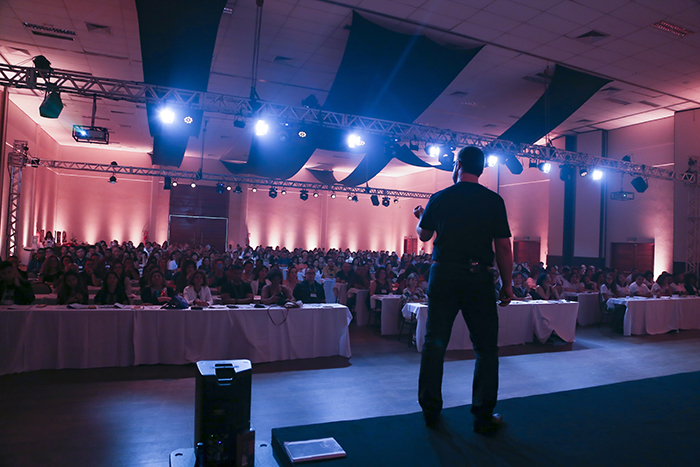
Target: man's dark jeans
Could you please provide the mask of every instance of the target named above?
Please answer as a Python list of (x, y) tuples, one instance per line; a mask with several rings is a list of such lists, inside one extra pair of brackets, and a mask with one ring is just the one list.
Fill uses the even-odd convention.
[(443, 403), (441, 391), (444, 359), (453, 324), (458, 311), (462, 309), (462, 314), (468, 327), (476, 356), (476, 360), (473, 380), (472, 413), (478, 418), (490, 418), (497, 401), (498, 383), (498, 318), (493, 275), (483, 268), (471, 273), (469, 265), (436, 263), (431, 268), (428, 291), (429, 299), (429, 306), (425, 340), (422, 352), (419, 382), (419, 402), (424, 412), (437, 413), (441, 411)]

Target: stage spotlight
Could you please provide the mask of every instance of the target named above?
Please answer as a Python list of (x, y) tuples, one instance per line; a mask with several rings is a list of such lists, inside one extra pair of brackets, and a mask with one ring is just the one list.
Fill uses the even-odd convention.
[(350, 193), (348, 193), (347, 198), (348, 200), (352, 200), (352, 194)]
[(255, 134), (258, 136), (263, 136), (267, 134), (269, 130), (269, 125), (266, 121), (261, 119), (256, 122), (255, 127)]
[(275, 198), (277, 197), (277, 191), (275, 187), (270, 187), (269, 192), (269, 197), (274, 199)]
[(523, 166), (515, 155), (511, 154), (512, 155), (507, 156), (505, 160), (505, 165), (509, 170), (513, 174), (518, 175), (516, 174), (521, 174), (523, 170)]
[(648, 187), (648, 182), (642, 177), (640, 176), (633, 179), (632, 179), (631, 183), (632, 185), (638, 193), (642, 193), (646, 191)]
[(241, 116), (238, 116), (234, 117), (234, 121), (233, 124), (235, 128), (241, 128), (241, 129), (245, 128), (246, 124), (246, 122), (245, 117)]
[(226, 188), (227, 191), (231, 191), (232, 189), (233, 188), (229, 185), (227, 185)]
[(192, 189), (193, 188), (197, 188), (195, 187), (197, 186), (195, 181), (193, 180), (190, 185)]
[(172, 182), (172, 186), (175, 187), (179, 184), (178, 183), (176, 179), (175, 178)]
[(240, 185), (237, 185), (235, 188), (235, 193), (240, 194), (242, 193), (242, 189)]
[(255, 193), (257, 192), (257, 189), (254, 185), (251, 190), (254, 194)]
[(354, 202), (358, 202), (358, 198), (357, 195), (353, 195), (352, 197), (352, 201)]
[(373, 194), (370, 198), (371, 201), (373, 206), (379, 206), (380, 202), (378, 196), (375, 194)]
[(39, 55), (33, 58), (34, 67), (36, 70), (47, 71), (52, 71), (52, 69), (48, 60), (43, 55)]
[(598, 169), (594, 169), (592, 173), (592, 176), (593, 180), (601, 180), (603, 176), (603, 172), (602, 171)]
[(415, 151), (419, 150), (419, 144), (418, 140), (414, 139), (409, 142), (409, 149), (413, 151)]
[(304, 201), (308, 200), (309, 195), (307, 190), (301, 190), (300, 194), (300, 198), (303, 202)]
[(498, 157), (494, 155), (491, 155), (487, 157), (487, 166), (490, 167), (495, 167), (498, 163)]
[(365, 142), (359, 134), (353, 133), (348, 136), (347, 141), (348, 146), (352, 149), (362, 146), (366, 143)]
[(538, 165), (538, 169), (544, 173), (546, 174), (550, 173), (551, 169), (551, 164), (547, 162), (540, 162)]
[(431, 157), (432, 157), (436, 158), (440, 156), (440, 147), (436, 145), (429, 145), (427, 146), (426, 147), (426, 153)]
[(630, 155), (626, 155), (620, 160), (627, 162), (631, 162), (631, 157)]
[(335, 192), (332, 192), (330, 196), (333, 200), (334, 198), (335, 200), (336, 196)]
[(217, 183), (216, 188), (217, 193), (219, 194), (223, 194), (225, 190), (225, 187), (223, 183)]
[(58, 118), (63, 108), (63, 104), (61, 100), (60, 94), (58, 91), (54, 91), (48, 92), (48, 90), (42, 103), (39, 108), (40, 114), (41, 117), (54, 119)]
[(395, 204), (398, 204), (399, 203), (399, 199), (397, 198), (395, 198), (394, 201)]
[(115, 175), (112, 175), (109, 179), (109, 183), (111, 184), (115, 184), (117, 181), (117, 179)]
[(302, 130), (299, 130), (298, 135), (301, 138), (306, 138), (307, 136), (307, 135), (306, 131)]
[(582, 167), (580, 170), (580, 176), (583, 177), (587, 176), (588, 174), (588, 169), (586, 167)]
[(389, 207), (390, 205), (390, 198), (388, 197), (383, 197), (382, 201), (382, 205), (385, 207)]
[(171, 177), (167, 176), (165, 176), (164, 179), (164, 190), (170, 190), (172, 186), (172, 181)]
[(282, 195), (286, 195), (287, 193), (286, 189), (282, 189), (281, 192)]
[(536, 168), (538, 164), (536, 159), (530, 159), (529, 162), (529, 168)]
[(319, 102), (317, 98), (313, 93), (306, 98), (301, 101), (301, 103), (304, 107), (312, 109), (320, 109), (321, 107)]
[(314, 192), (313, 195), (314, 198), (318, 198), (319, 197), (319, 193), (318, 192)]
[(566, 182), (572, 180), (572, 179), (575, 175), (575, 168), (569, 165), (560, 165), (560, 172), (559, 174), (560, 180)]
[(174, 122), (175, 116), (175, 112), (171, 109), (166, 107), (166, 108), (161, 109), (159, 112), (159, 117), (162, 123), (168, 124), (172, 124)]

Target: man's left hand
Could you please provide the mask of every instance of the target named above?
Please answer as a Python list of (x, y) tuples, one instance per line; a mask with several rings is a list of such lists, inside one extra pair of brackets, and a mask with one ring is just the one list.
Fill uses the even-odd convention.
[(511, 301), (515, 299), (512, 289), (512, 285), (503, 285), (500, 291), (499, 297), (501, 301), (500, 300), (499, 306), (507, 306)]

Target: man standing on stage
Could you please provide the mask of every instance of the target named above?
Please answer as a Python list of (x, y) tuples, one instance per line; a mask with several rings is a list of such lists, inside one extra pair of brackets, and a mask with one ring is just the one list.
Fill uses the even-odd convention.
[(495, 258), (503, 283), (500, 293), (501, 306), (507, 305), (513, 297), (512, 286), (512, 254), (509, 227), (504, 203), (501, 197), (477, 182), (484, 169), (484, 154), (478, 147), (466, 147), (459, 152), (453, 170), (454, 185), (432, 195), (425, 208), (417, 205), (413, 214), (420, 220), (416, 230), (421, 241), (427, 242), (437, 233), (433, 248), (433, 264), (430, 271), (428, 292), (429, 304), (425, 341), (422, 352), (419, 382), (419, 400), (427, 427), (434, 427), (438, 424), (443, 403), (441, 392), (444, 358), (456, 315), (460, 309), (468, 327), (476, 356), (471, 412), (474, 416), (474, 431), (481, 434), (495, 433), (501, 425), (502, 417), (493, 412), (497, 402), (498, 382), (498, 318), (492, 275), (489, 271), (494, 259), (493, 243), (495, 247)]

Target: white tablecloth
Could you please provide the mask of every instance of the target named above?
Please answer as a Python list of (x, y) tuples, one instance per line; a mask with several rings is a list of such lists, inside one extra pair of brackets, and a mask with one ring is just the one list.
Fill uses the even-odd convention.
[[(499, 323), (499, 331), (498, 346), (504, 346), (522, 344), (533, 341), (533, 334), (542, 342), (546, 341), (554, 331), (566, 342), (573, 342), (575, 338), (576, 319), (578, 311), (578, 302), (562, 302), (534, 301), (515, 301), (505, 307), (498, 307)], [(421, 351), (424, 344), (428, 311), (428, 306), (424, 304), (409, 303), (404, 306), (402, 313), (407, 319), (414, 313), (417, 317), (417, 326), (416, 335), (417, 351)], [(454, 323), (450, 340), (447, 350), (471, 349), (473, 348), (465, 322), (459, 311)]]
[(599, 293), (576, 293), (566, 292), (563, 297), (569, 297), (576, 296), (579, 304), (577, 322), (581, 326), (600, 323), (601, 318)]
[(370, 303), (373, 309), (376, 305), (376, 301), (381, 301), (382, 305), (381, 312), (381, 335), (396, 335), (399, 331), (399, 320), (398, 318), (401, 295), (374, 295), (370, 297)]
[(348, 290), (348, 295), (352, 296), (354, 294), (356, 298), (354, 310), (358, 326), (367, 326), (369, 322), (369, 311), (367, 308), (367, 301), (369, 290), (365, 289), (357, 289), (353, 288)]
[(242, 306), (236, 309), (221, 307), (202, 310), (163, 310), (158, 307), (135, 309), (104, 308), (75, 310), (64, 307), (13, 306), (0, 308), (0, 374), (46, 369), (109, 367), (139, 364), (184, 364), (201, 360), (224, 359), (248, 359), (255, 363), (270, 361), (340, 355), (349, 358), (351, 354), (348, 326), (352, 318), (347, 307), (335, 304), (308, 304), (301, 308), (288, 310), (280, 308), (265, 309)]
[(626, 309), (623, 325), (623, 335), (662, 334), (679, 329), (700, 329), (700, 297), (682, 297), (674, 296), (672, 297), (654, 298), (632, 297), (610, 299), (607, 303), (608, 308), (612, 308), (616, 305), (625, 305)]

